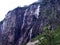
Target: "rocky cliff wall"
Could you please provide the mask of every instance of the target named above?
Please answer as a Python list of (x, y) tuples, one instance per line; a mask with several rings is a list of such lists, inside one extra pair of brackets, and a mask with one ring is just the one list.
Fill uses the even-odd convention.
[(41, 2), (36, 2), (26, 7), (17, 7), (17, 8), (13, 10), (8, 12), (6, 16), (2, 22), (0, 22), (0, 45), (24, 45), (33, 38), (37, 36), (38, 35), (43, 32), (45, 26), (49, 26), (50, 31), (51, 30), (54, 30), (57, 26), (55, 25), (60, 25), (60, 1), (58, 0), (51, 0), (47, 1), (49, 0), (44, 1), (44, 0)]

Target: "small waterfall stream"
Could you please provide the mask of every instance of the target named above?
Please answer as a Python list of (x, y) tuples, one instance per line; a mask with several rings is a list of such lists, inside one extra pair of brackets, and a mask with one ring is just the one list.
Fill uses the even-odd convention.
[(32, 34), (32, 28), (30, 31), (30, 40), (31, 42)]

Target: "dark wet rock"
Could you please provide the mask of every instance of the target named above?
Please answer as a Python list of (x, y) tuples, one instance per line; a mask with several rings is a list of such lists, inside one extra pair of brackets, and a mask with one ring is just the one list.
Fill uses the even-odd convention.
[(45, 2), (36, 2), (26, 7), (18, 7), (15, 9), (11, 11), (9, 11), (3, 21), (0, 22), (0, 45), (24, 45), (33, 38), (35, 37), (44, 31), (44, 29), (43, 28), (47, 26), (49, 26), (49, 29), (52, 30), (56, 29), (56, 25), (60, 25), (60, 0), (50, 0), (50, 2), (46, 0)]

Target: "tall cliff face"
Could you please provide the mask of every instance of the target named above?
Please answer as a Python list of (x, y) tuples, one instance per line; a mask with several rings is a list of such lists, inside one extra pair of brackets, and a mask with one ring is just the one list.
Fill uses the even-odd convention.
[(50, 28), (50, 30), (54, 30), (57, 26), (58, 25), (60, 25), (60, 8), (59, 4), (60, 6), (60, 1), (58, 0), (51, 0), (49, 1), (45, 0), (47, 1), (38, 2), (34, 3), (27, 7), (17, 7), (17, 8), (13, 10), (8, 12), (6, 16), (2, 22), (0, 22), (0, 33), (1, 31), (0, 35), (1, 37), (0, 38), (1, 42), (0, 40), (0, 45), (24, 45), (33, 38), (43, 32), (43, 28), (46, 26), (49, 26)]

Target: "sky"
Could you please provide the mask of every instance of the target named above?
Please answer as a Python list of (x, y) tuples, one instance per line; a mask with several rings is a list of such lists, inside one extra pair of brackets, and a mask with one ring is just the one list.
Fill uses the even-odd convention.
[(36, 0), (0, 0), (0, 21), (1, 21), (5, 18), (5, 14), (6, 15), (8, 11), (12, 10), (17, 7), (20, 6), (18, 7), (23, 7), (24, 5), (28, 5), (33, 4), (31, 3), (38, 1)]

